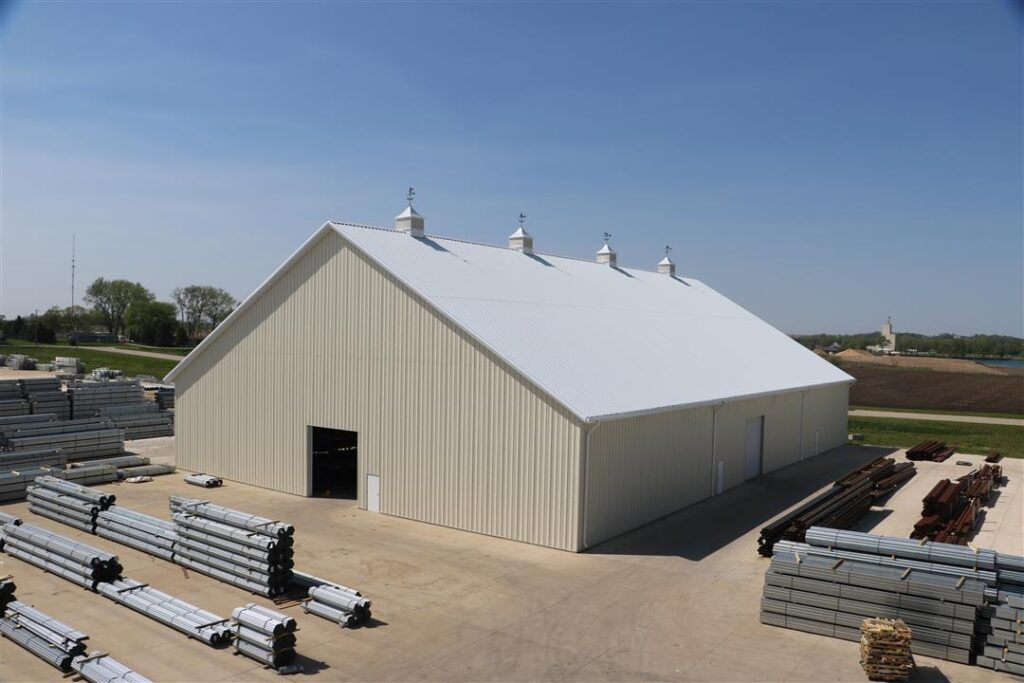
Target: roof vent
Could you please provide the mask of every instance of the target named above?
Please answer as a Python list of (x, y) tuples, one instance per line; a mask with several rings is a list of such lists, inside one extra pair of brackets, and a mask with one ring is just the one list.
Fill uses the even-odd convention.
[(414, 188), (410, 187), (406, 197), (408, 204), (407, 208), (395, 218), (395, 231), (404, 232), (409, 234), (413, 237), (423, 237), (424, 233), (425, 219), (413, 209), (412, 204), (415, 194)]
[(676, 269), (676, 264), (670, 259), (669, 254), (672, 247), (665, 245), (665, 257), (658, 263), (657, 267), (658, 273), (668, 275), (671, 277), (675, 277)]
[(599, 263), (608, 265), (611, 267), (617, 267), (617, 255), (615, 251), (611, 249), (608, 243), (612, 235), (606, 231), (603, 235), (605, 244), (603, 246), (596, 254), (596, 261)]
[(509, 236), (509, 248), (527, 254), (533, 254), (533, 237), (524, 230), (524, 223), (526, 218), (525, 214), (520, 213), (519, 218), (519, 228), (513, 234)]

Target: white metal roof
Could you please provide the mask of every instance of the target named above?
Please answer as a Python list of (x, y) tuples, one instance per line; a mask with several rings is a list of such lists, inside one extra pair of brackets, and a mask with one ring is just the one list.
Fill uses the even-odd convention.
[(340, 235), (521, 373), (527, 379), (584, 420), (591, 421), (854, 381), (850, 376), (697, 280), (543, 254), (526, 254), (512, 249), (432, 236), (420, 238), (388, 229), (329, 222), (275, 273), (168, 376), (171, 380), (195, 355), (283, 273), (325, 229), (335, 229)]

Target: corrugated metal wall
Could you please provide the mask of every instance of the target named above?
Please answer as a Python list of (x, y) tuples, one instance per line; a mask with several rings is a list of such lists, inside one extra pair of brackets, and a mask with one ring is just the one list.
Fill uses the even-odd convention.
[(723, 491), (745, 481), (746, 419), (764, 415), (762, 473), (766, 473), (815, 455), (815, 439), (821, 453), (846, 442), (848, 384), (807, 390), (702, 407), (606, 422), (591, 429), (589, 457), (584, 453), (584, 532), (585, 546), (591, 546), (715, 494), (720, 461)]
[(357, 431), (359, 442), (359, 497), (364, 508), (365, 474), (380, 475), (380, 510), (385, 513), (569, 550), (577, 549), (580, 431), (574, 418), (517, 377), (514, 372), (418, 301), (416, 297), (346, 244), (336, 233), (328, 233), (177, 378), (177, 454), (180, 467), (304, 496), (309, 492), (307, 425)]

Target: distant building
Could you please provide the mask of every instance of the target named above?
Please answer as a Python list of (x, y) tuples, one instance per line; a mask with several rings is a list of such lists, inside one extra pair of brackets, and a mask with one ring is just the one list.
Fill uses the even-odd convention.
[(880, 345), (868, 346), (867, 350), (874, 353), (891, 354), (897, 352), (896, 340), (896, 336), (892, 328), (891, 317), (888, 317), (886, 323), (884, 323), (881, 329), (881, 333), (883, 340)]
[(119, 336), (107, 333), (85, 332), (81, 332), (74, 333), (67, 333), (68, 342), (83, 343), (114, 343), (119, 341)]

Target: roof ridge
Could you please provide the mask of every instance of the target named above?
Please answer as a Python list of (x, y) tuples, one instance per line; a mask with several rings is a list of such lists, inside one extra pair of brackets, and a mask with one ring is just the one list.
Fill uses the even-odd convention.
[[(424, 237), (428, 238), (492, 248), (507, 251), (518, 251), (507, 246), (435, 234), (424, 233)], [(544, 256), (584, 262), (607, 267), (606, 265), (587, 258), (534, 250), (536, 256)], [(397, 232), (392, 228), (332, 220), (330, 222), (335, 225), (380, 231), (391, 233)], [(624, 270), (630, 270), (643, 273), (655, 273), (656, 271), (633, 267), (615, 266)]]

